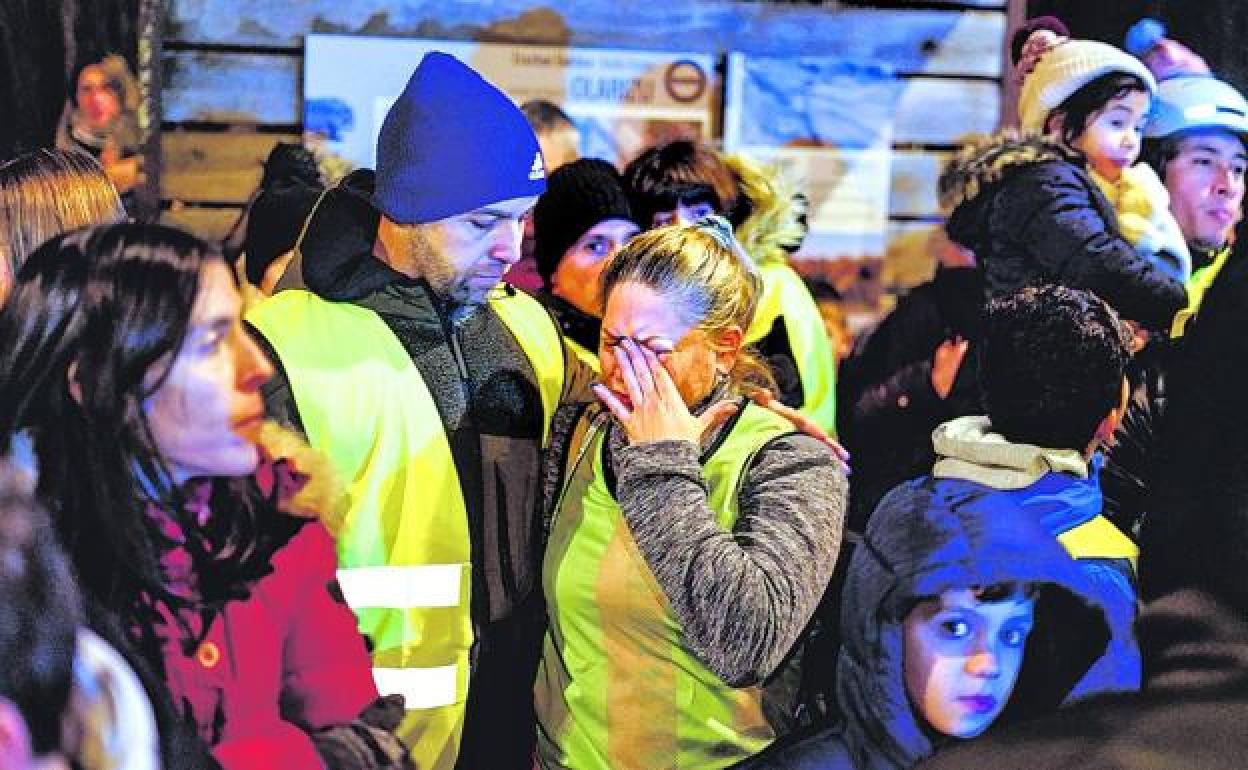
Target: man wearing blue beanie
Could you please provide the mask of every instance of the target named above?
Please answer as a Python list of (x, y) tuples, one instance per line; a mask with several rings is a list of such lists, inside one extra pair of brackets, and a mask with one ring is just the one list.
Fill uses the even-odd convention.
[(565, 354), (557, 327), (539, 303), (499, 281), (519, 258), (522, 221), (546, 186), (537, 140), (521, 112), (503, 93), (450, 55), (426, 54), (382, 124), (375, 171), (356, 171), (319, 200), (296, 247), (306, 288), (280, 292), (247, 314), (280, 369), (265, 393), (271, 415), (304, 431), (310, 443), (329, 457), (347, 487), (347, 509), (336, 525), (340, 587), (371, 643), (379, 690), (406, 696), (407, 717), (400, 731), (421, 770), (530, 768), (534, 735), (532, 688), (544, 621), (540, 605), (540, 522), (535, 517), (540, 449), (561, 396), (589, 399), (592, 373)]

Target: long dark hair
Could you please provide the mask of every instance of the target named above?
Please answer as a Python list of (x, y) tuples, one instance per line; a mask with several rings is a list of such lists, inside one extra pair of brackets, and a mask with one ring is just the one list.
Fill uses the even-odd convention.
[[(122, 628), (137, 635), (142, 651), (160, 665), (151, 629), (157, 623), (157, 605), (212, 613), (227, 601), (246, 594), (248, 583), (268, 571), (268, 538), (257, 514), (260, 497), (252, 479), (214, 479), (211, 502), (216, 514), (203, 526), (185, 510), (183, 491), (174, 484), (144, 415), (144, 400), (159, 388), (184, 340), (199, 285), (202, 266), (222, 257), (200, 240), (167, 226), (121, 224), (81, 230), (54, 238), (32, 254), (19, 273), (13, 293), (0, 314), (0, 443), (22, 433), (32, 440), (40, 469), (38, 494), (51, 513), (89, 600), (115, 616)], [(184, 537), (198, 584), (198, 595), (190, 598), (171, 592), (161, 570), (160, 556), (173, 545), (149, 511), (153, 505), (171, 519)]]

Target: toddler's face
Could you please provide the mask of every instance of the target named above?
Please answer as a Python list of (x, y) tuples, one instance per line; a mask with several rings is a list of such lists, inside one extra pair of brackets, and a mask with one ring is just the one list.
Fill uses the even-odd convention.
[(1084, 131), (1074, 142), (1074, 146), (1088, 158), (1089, 165), (1102, 176), (1116, 182), (1124, 169), (1134, 164), (1139, 157), (1144, 126), (1147, 120), (1151, 102), (1148, 95), (1141, 91), (1131, 91), (1123, 95), (1112, 99), (1100, 110), (1089, 116)]
[(975, 737), (988, 728), (1004, 708), (1012, 691), (1022, 664), (1024, 647), (1033, 622), (1034, 600), (1020, 595), (989, 602), (980, 601), (971, 590), (947, 591), (938, 598), (922, 601), (904, 619), (904, 676), (907, 693), (915, 709), (932, 728), (945, 735), (965, 739)]

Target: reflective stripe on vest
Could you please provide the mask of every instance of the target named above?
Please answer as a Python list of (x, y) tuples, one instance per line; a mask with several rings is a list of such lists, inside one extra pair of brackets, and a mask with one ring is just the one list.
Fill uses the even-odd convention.
[[(419, 768), (453, 768), (462, 731), (469, 674), (469, 654), (474, 638), (471, 614), (472, 575), (470, 534), (460, 483), (436, 403), (400, 341), (373, 311), (348, 303), (328, 302), (305, 290), (284, 291), (254, 307), (246, 318), (264, 334), (280, 358), (310, 444), (326, 454), (348, 487), (349, 509), (336, 535), (340, 585), (373, 649), (374, 676), (382, 693), (403, 693), (409, 711), (400, 730)], [(563, 374), (562, 346), (556, 327), (543, 308), (526, 295), (514, 295), (490, 303), (524, 350), (537, 374), (545, 414), (544, 433), (561, 394)]]
[[(550, 620), (534, 692), (539, 724), (538, 753), (543, 767), (587, 770), (626, 768), (724, 768), (761, 750), (774, 739), (774, 732), (762, 715), (760, 687), (732, 688), (719, 679), (683, 643), (683, 632), (608, 489), (603, 468), (604, 418), (598, 408), (590, 408), (580, 421), (570, 443), (565, 483), (555, 515), (543, 566), (543, 584)], [(702, 465), (718, 525), (729, 532), (736, 523), (739, 485), (755, 453), (771, 439), (793, 431), (790, 424), (768, 411), (748, 403), (723, 442)]]
[(764, 284), (755, 316), (746, 334), (746, 344), (753, 345), (768, 335), (779, 317), (783, 316), (790, 346), (802, 385), (803, 401), (800, 411), (812, 418), (830, 435), (835, 436), (836, 358), (824, 323), (818, 307), (801, 277), (788, 264), (771, 263), (758, 267)]

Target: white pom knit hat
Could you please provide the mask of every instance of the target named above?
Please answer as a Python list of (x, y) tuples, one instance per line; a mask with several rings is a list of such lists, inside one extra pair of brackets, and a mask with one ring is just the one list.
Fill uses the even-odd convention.
[[(1020, 70), (1024, 73), (1018, 103), (1020, 127), (1025, 133), (1041, 133), (1049, 113), (1082, 87), (1098, 77), (1115, 72), (1134, 75), (1144, 83), (1151, 97), (1157, 95), (1157, 84), (1153, 75), (1139, 59), (1110, 44), (1097, 41), (1057, 38), (1057, 42), (1046, 49), (1032, 52), (1038, 55), (1033, 68), (1027, 72), (1028, 61), (1020, 61)], [(1024, 48), (1024, 60), (1029, 50)]]

